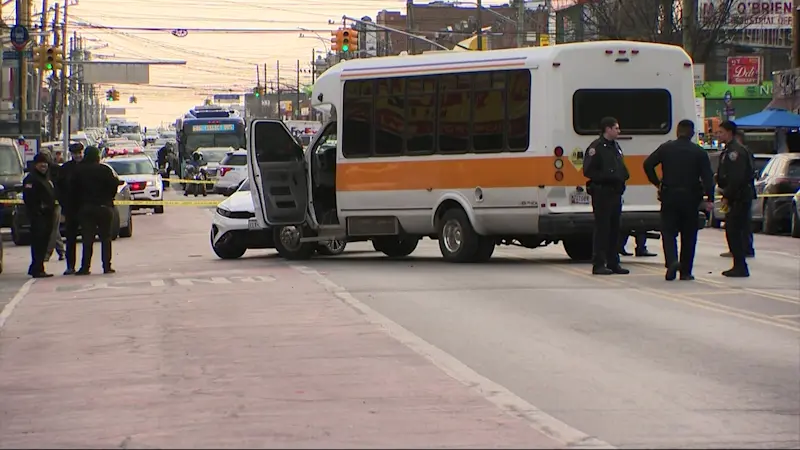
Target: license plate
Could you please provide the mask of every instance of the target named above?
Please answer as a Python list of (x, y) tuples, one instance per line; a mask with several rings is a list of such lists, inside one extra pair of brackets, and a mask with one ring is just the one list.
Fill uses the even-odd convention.
[(590, 197), (587, 193), (581, 192), (577, 192), (570, 195), (570, 204), (586, 205), (590, 204)]
[(248, 224), (248, 229), (251, 230), (256, 230), (260, 229), (259, 225), (256, 219), (249, 219)]

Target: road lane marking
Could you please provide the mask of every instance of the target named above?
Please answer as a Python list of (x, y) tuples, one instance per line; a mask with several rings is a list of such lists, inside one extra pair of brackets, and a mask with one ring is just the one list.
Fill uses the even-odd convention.
[(616, 449), (612, 445), (597, 438), (586, 434), (547, 414), (501, 385), (481, 375), (450, 354), (423, 339), (397, 323), (357, 299), (345, 289), (317, 271), (306, 266), (290, 265), (295, 270), (310, 277), (341, 301), (363, 315), (370, 322), (381, 327), (392, 337), (432, 363), (451, 377), (478, 393), (506, 413), (526, 420), (533, 429), (564, 444), (567, 448), (580, 449)]
[[(745, 291), (761, 297), (786, 303), (796, 304), (800, 305), (800, 300), (783, 294), (773, 293), (753, 288), (743, 286), (738, 288), (739, 292)], [(702, 277), (696, 277), (695, 281), (708, 285), (730, 287), (727, 283)], [(656, 273), (663, 273), (663, 271), (657, 271), (657, 269), (644, 265), (644, 263), (631, 263), (631, 266), (635, 266)]]
[[(800, 327), (791, 326), (781, 322), (776, 321), (773, 316), (768, 315), (703, 300), (683, 295), (680, 293), (652, 288), (642, 288), (637, 286), (633, 286), (619, 279), (612, 280), (604, 276), (601, 280), (617, 287), (624, 287), (642, 293), (653, 295), (675, 302), (684, 304), (711, 311), (714, 311), (749, 320), (796, 332), (800, 332)], [(560, 270), (579, 276), (586, 277), (595, 277), (573, 269), (556, 267)], [(627, 277), (625, 274), (618, 277)]]
[(800, 318), (800, 314), (793, 314), (789, 315), (777, 315), (773, 316), (774, 318), (779, 319), (791, 319)]
[(5, 305), (0, 313), (0, 329), (2, 329), (7, 320), (11, 315), (16, 307), (20, 304), (25, 297), (36, 280), (32, 279), (24, 283), (19, 289), (15, 295), (10, 302)]

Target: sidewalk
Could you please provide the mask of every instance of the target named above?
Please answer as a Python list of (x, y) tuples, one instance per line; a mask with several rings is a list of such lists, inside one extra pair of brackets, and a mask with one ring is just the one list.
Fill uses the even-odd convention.
[(231, 266), (219, 261), (201, 261), (195, 270), (158, 277), (150, 273), (167, 273), (167, 269), (130, 270), (111, 276), (57, 277), (36, 282), (0, 332), (0, 448), (105, 447), (137, 448), (376, 447), (483, 447), (553, 448), (559, 444), (531, 428), (525, 421), (507, 415), (366, 320), (305, 275), (283, 265), (259, 261)]

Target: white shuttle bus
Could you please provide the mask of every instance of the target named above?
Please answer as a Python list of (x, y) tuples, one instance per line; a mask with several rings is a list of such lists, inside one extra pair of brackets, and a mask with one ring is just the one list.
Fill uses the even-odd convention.
[(319, 240), (372, 241), (374, 248), (393, 258), (411, 255), (422, 237), (437, 239), (444, 259), (455, 262), (488, 261), (497, 245), (513, 244), (531, 248), (562, 242), (569, 257), (578, 261), (591, 259), (593, 218), (582, 172), (583, 150), (600, 135), (599, 121), (608, 115), (618, 119), (623, 133), (619, 138), (631, 176), (624, 198), (622, 230), (659, 231), (659, 204), (655, 188), (649, 184), (641, 166), (645, 157), (673, 136), (678, 121), (695, 118), (692, 61), (680, 47), (645, 42), (601, 41), (541, 47), (478, 52), (438, 52), (430, 54), (350, 60), (336, 65), (319, 77), (313, 89), (312, 106), (330, 114), (330, 121), (318, 132), (305, 153), (281, 121), (253, 120), (248, 141), (248, 163), (258, 226), (272, 228), (278, 253), (289, 260), (311, 257)]

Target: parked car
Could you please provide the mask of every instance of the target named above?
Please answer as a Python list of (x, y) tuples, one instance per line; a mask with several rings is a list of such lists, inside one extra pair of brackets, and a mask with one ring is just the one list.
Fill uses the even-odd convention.
[[(0, 183), (0, 198), (3, 198), (3, 194), (6, 192), (18, 193), (22, 189), (21, 185), (15, 186), (12, 188), (8, 188)], [(4, 254), (3, 245), (3, 241), (4, 240), (0, 239), (0, 275), (3, 271), (3, 258)]]
[[(721, 211), (722, 204), (721, 200), (722, 190), (717, 186), (715, 186), (715, 199), (710, 221), (710, 225), (715, 228), (720, 228), (723, 221), (725, 221), (725, 212)], [(761, 177), (762, 172), (769, 162), (775, 155), (769, 154), (754, 154), (754, 166), (757, 180)], [(719, 165), (719, 152), (709, 155), (714, 173), (716, 173)], [(757, 207), (756, 202), (753, 203), (753, 214), (755, 218)]]
[(800, 153), (782, 153), (774, 156), (763, 170), (762, 174), (757, 180), (755, 184), (757, 194), (778, 195), (774, 197), (760, 197), (754, 202), (753, 221), (757, 229), (761, 229), (765, 234), (775, 234), (790, 228), (792, 196), (800, 187)]
[(800, 189), (798, 189), (791, 201), (791, 236), (795, 238), (800, 238)]
[(222, 160), (217, 168), (214, 187), (214, 193), (226, 195), (230, 195), (236, 192), (237, 188), (241, 183), (243, 179), (247, 177), (247, 150), (237, 150), (228, 153)]
[[(255, 218), (254, 207), (248, 179), (244, 179), (240, 184), (237, 191), (221, 202), (217, 207), (212, 221), (210, 237), (212, 249), (217, 256), (222, 259), (238, 259), (249, 249), (263, 249), (276, 248), (272, 229), (260, 228)], [(330, 256), (341, 254), (345, 249), (346, 241), (328, 241), (320, 244), (316, 250), (318, 254)]]
[[(24, 178), (24, 163), (14, 140), (7, 138), (0, 138), (0, 185), (6, 186), (0, 193), (0, 199), (5, 199), (9, 200), (18, 198), (18, 191), (17, 186), (21, 186)], [(11, 225), (13, 207), (9, 205), (0, 204), (0, 227), (10, 227)]]
[[(30, 244), (30, 225), (24, 205), (17, 205), (14, 207), (13, 212), (11, 230), (11, 234), (14, 244), (20, 246)], [(128, 238), (132, 236), (133, 232), (132, 209), (130, 205), (115, 205), (112, 226), (112, 239), (119, 237)], [(124, 182), (119, 187), (115, 200), (132, 200), (131, 189), (128, 183)], [(64, 225), (62, 221), (61, 226), (62, 236), (65, 232)]]

